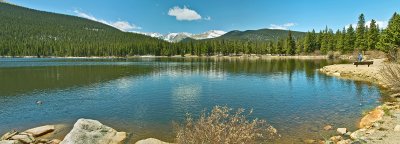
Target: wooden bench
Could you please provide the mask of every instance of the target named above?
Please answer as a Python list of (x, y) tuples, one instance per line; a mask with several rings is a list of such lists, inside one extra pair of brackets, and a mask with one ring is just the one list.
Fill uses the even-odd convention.
[(368, 67), (373, 64), (373, 61), (363, 61), (359, 62), (357, 61), (352, 64), (356, 65), (357, 68), (358, 66), (359, 65), (368, 65)]

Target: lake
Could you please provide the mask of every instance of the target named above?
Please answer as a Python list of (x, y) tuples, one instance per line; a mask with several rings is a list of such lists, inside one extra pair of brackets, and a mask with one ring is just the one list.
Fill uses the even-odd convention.
[[(238, 108), (253, 109), (252, 117), (264, 119), (276, 128), (282, 136), (280, 143), (293, 143), (300, 142), (305, 138), (321, 139), (335, 132), (322, 130), (325, 125), (329, 124), (335, 127), (345, 127), (355, 131), (358, 122), (363, 112), (373, 108), (385, 101), (385, 93), (376, 86), (371, 84), (340, 79), (322, 74), (317, 71), (320, 67), (336, 63), (343, 63), (343, 61), (316, 60), (274, 59), (243, 59), (235, 58), (229, 59), (207, 58), (153, 58), (107, 59), (18, 58), (1, 58), (0, 63), (0, 133), (15, 129), (24, 129), (47, 124), (66, 124), (71, 127), (78, 118), (86, 118), (95, 119), (120, 131), (129, 132), (132, 136), (132, 141), (150, 137), (172, 142), (174, 138), (172, 122), (182, 122), (187, 112), (197, 116), (204, 109), (210, 110), (214, 106), (218, 105)], [(37, 100), (43, 101), (42, 105), (35, 104)]]

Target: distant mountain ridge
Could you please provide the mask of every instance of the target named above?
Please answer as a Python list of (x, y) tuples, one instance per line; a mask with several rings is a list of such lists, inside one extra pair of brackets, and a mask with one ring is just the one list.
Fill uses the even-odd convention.
[(194, 34), (185, 32), (175, 33), (162, 34), (154, 32), (133, 32), (136, 33), (142, 34), (144, 35), (153, 37), (157, 38), (170, 42), (179, 42), (183, 40), (184, 39), (189, 38), (197, 40), (207, 39), (216, 38), (221, 36), (225, 34), (226, 32), (219, 30), (211, 30), (206, 32), (198, 34)]
[[(217, 39), (223, 39), (238, 40), (242, 40), (261, 41), (275, 41), (279, 39), (280, 38), (286, 38), (288, 35), (289, 30), (271, 29), (260, 29), (258, 30), (253, 30), (239, 31), (237, 30), (231, 31), (221, 36), (216, 38)], [(304, 32), (292, 31), (292, 34), (294, 38), (296, 38), (304, 36), (306, 33)]]

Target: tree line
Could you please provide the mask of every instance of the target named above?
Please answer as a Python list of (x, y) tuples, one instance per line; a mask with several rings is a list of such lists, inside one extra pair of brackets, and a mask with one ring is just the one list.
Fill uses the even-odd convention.
[[(308, 55), (314, 53), (326, 54), (330, 51), (339, 51), (342, 53), (351, 53), (355, 51), (360, 52), (370, 50), (378, 50), (391, 54), (389, 53), (397, 54), (400, 44), (400, 15), (395, 12), (389, 21), (386, 29), (381, 29), (377, 23), (373, 18), (367, 26), (364, 15), (364, 14), (359, 15), (357, 26), (351, 25), (335, 32), (327, 27), (319, 32), (315, 32), (315, 30), (309, 31), (303, 36), (297, 37), (293, 37), (290, 29), (287, 36), (274, 41), (257, 41), (241, 40), (213, 39), (196, 41), (196, 40), (189, 41), (178, 43), (173, 45), (179, 48), (184, 54), (201, 55), (217, 55), (256, 54), (268, 54), (291, 55)], [(168, 52), (163, 54), (169, 55)]]
[(85, 19), (76, 17), (32, 10), (4, 3), (0, 3), (0, 9), (5, 12), (0, 12), (0, 56), (98, 56), (119, 56), (121, 57), (139, 55), (151, 55), (162, 56), (183, 55), (188, 54), (201, 56), (222, 55), (255, 54), (266, 54), (293, 55), (317, 53), (325, 54), (331, 51), (340, 51), (343, 53), (349, 53), (354, 51), (379, 50), (392, 54), (397, 53), (400, 43), (400, 15), (396, 13), (392, 16), (386, 29), (380, 29), (375, 20), (371, 20), (369, 25), (365, 26), (366, 22), (363, 14), (359, 15), (359, 20), (355, 28), (351, 25), (335, 32), (327, 27), (323, 30), (319, 32), (312, 31), (308, 32), (303, 36), (294, 37), (289, 30), (287, 37), (282, 37), (277, 40), (257, 40), (223, 39), (187, 40), (176, 43), (170, 43), (159, 39), (137, 34), (126, 32), (122, 32), (110, 26)]

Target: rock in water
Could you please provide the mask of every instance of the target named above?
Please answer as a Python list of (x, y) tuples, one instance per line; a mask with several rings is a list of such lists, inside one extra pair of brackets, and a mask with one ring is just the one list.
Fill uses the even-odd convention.
[(73, 129), (71, 130), (60, 144), (119, 144), (123, 143), (126, 138), (126, 133), (124, 132), (118, 132), (115, 130), (111, 128), (100, 123), (99, 121), (87, 119), (79, 119), (74, 125)]
[(382, 109), (378, 108), (372, 111), (368, 114), (362, 118), (359, 124), (359, 127), (362, 128), (370, 126), (375, 122), (381, 120), (384, 115), (384, 111)]
[(323, 129), (327, 131), (330, 130), (332, 130), (334, 128), (330, 125), (326, 125), (326, 127), (325, 125)]
[(338, 133), (343, 135), (343, 134), (347, 133), (347, 129), (345, 128), (338, 128), (337, 131)]
[(169, 144), (171, 143), (164, 142), (160, 140), (153, 138), (149, 138), (147, 139), (141, 140), (135, 143), (136, 144)]
[(19, 141), (15, 140), (2, 140), (1, 142), (0, 140), (0, 144), (21, 144)]
[(55, 126), (53, 125), (46, 125), (44, 126), (38, 127), (26, 130), (25, 132), (28, 133), (32, 134), (35, 137), (41, 136), (48, 133), (53, 132), (55, 130)]

